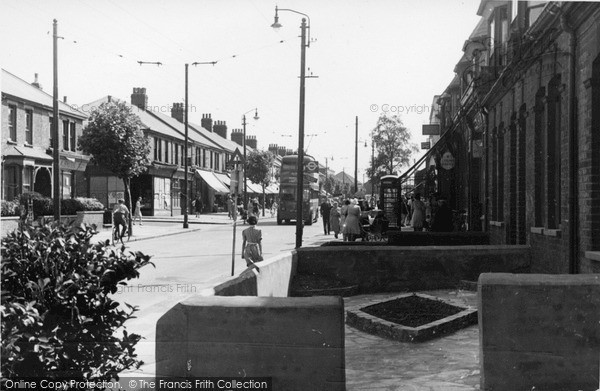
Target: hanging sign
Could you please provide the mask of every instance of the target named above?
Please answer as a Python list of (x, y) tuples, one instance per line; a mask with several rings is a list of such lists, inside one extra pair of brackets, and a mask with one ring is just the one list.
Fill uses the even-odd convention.
[(455, 166), (455, 159), (450, 151), (446, 151), (442, 156), (440, 160), (440, 164), (442, 168), (446, 170), (450, 170), (454, 168)]
[(422, 150), (429, 149), (430, 149), (431, 146), (429, 141), (425, 142), (421, 142), (421, 148)]
[(422, 135), (440, 135), (440, 125), (438, 124), (426, 124), (422, 125)]

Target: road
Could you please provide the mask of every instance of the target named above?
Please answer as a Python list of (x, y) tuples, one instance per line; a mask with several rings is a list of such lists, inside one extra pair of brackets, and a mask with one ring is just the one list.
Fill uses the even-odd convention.
[[(115, 294), (115, 299), (122, 303), (138, 306), (137, 318), (127, 321), (127, 331), (142, 335), (144, 339), (137, 344), (136, 351), (145, 364), (141, 369), (140, 376), (153, 376), (155, 372), (154, 342), (156, 322), (163, 314), (179, 302), (190, 296), (198, 294), (231, 276), (233, 226), (228, 224), (210, 225), (206, 224), (196, 231), (130, 243), (127, 247), (133, 251), (139, 251), (152, 256), (152, 261), (156, 267), (148, 266), (141, 269), (139, 279), (131, 281)], [(285, 251), (294, 250), (296, 225), (276, 225), (275, 219), (268, 218), (260, 220), (257, 227), (263, 231), (263, 254), (265, 259)], [(304, 226), (304, 244), (327, 239), (322, 233), (322, 224), (320, 220), (311, 226)], [(245, 262), (241, 257), (241, 231), (248, 226), (238, 225), (237, 229), (235, 275), (246, 269)], [(175, 223), (150, 223), (144, 223), (164, 226)], [(333, 240), (333, 234), (328, 237)]]

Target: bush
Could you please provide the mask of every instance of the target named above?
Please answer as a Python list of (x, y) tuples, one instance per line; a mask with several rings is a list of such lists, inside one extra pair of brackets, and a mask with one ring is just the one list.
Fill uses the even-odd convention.
[(103, 380), (118, 379), (118, 374), (124, 370), (139, 368), (142, 363), (137, 357), (134, 347), (141, 337), (136, 334), (128, 334), (123, 323), (132, 318), (137, 308), (126, 304), (126, 311), (111, 296), (124, 281), (139, 277), (139, 268), (151, 263), (150, 257), (139, 252), (126, 252), (124, 246), (120, 248), (109, 247), (109, 241), (92, 244), (91, 239), (97, 232), (91, 227), (83, 225), (75, 229), (55, 223), (36, 228), (25, 225), (22, 231), (17, 230), (2, 238), (1, 282), (2, 286), (1, 306), (2, 320), (0, 327), (1, 347), (1, 366), (2, 378), (37, 377), (55, 378), (66, 377), (76, 380)]
[(1, 200), (1, 216), (20, 216), (20, 209), (21, 211), (20, 205), (18, 200), (10, 201)]
[[(88, 198), (80, 197), (78, 198), (61, 200), (61, 215), (73, 215), (80, 211), (100, 211), (104, 210), (104, 205), (95, 198)], [(33, 200), (33, 205), (34, 217), (36, 218), (40, 216), (51, 216), (54, 214), (53, 205), (53, 198), (45, 197), (38, 193), (34, 192), (30, 192), (22, 195), (19, 202), (23, 207), (26, 212), (28, 210), (29, 200)]]

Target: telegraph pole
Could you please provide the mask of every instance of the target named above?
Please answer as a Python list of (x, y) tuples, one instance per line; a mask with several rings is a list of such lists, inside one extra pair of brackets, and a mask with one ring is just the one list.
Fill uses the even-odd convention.
[(58, 93), (58, 71), (57, 66), (58, 62), (57, 57), (58, 56), (57, 49), (58, 38), (57, 31), (57, 21), (55, 18), (53, 21), (53, 119), (52, 123), (53, 151), (53, 198), (54, 220), (56, 222), (60, 222), (61, 217), (61, 213), (60, 209), (61, 205), (60, 178), (60, 165), (59, 142), (59, 134), (58, 130), (59, 122)]
[(358, 153), (358, 116), (356, 116), (355, 121), (355, 159), (354, 180), (354, 191), (356, 192), (358, 191), (357, 182), (357, 175)]
[(188, 108), (188, 69), (189, 65), (187, 62), (185, 65), (185, 109), (185, 130), (184, 153), (184, 182), (183, 186), (184, 200), (183, 208), (184, 214), (183, 228), (189, 228), (188, 217), (188, 206), (189, 202), (188, 191), (188, 115), (189, 117)]

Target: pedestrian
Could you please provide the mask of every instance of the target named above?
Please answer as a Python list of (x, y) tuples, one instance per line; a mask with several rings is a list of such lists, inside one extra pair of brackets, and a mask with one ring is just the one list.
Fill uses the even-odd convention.
[(404, 227), (406, 220), (408, 213), (408, 208), (406, 203), (404, 197), (401, 196), (399, 201), (400, 205), (399, 209), (400, 211), (400, 225)]
[(142, 198), (140, 195), (137, 200), (135, 206), (135, 210), (134, 214), (133, 225), (135, 225), (137, 219), (139, 218), (139, 225), (143, 225), (142, 219), (141, 206), (142, 202)]
[(227, 195), (226, 204), (227, 204), (228, 216), (231, 219), (235, 218), (234, 217), (234, 211), (235, 213), (233, 201), (230, 195)]
[(203, 202), (200, 193), (197, 193), (196, 197), (193, 202), (193, 205), (195, 209), (196, 217), (197, 218), (199, 218), (203, 208)]
[(112, 216), (113, 222), (113, 226), (116, 231), (118, 238), (123, 243), (122, 239), (125, 234), (130, 216), (130, 212), (128, 208), (124, 204), (124, 199), (119, 199), (113, 210)]
[(323, 203), (320, 206), (320, 213), (322, 217), (323, 221), (324, 234), (329, 235), (331, 230), (330, 225), (330, 218), (331, 204), (330, 204), (328, 199), (325, 199)]
[(425, 204), (421, 201), (421, 197), (419, 193), (415, 194), (411, 204), (411, 225), (414, 229), (414, 231), (422, 231), (423, 229), (425, 218)]
[(242, 247), (242, 258), (245, 259), (248, 267), (256, 267), (259, 271), (259, 268), (254, 264), (263, 261), (262, 250), (262, 231), (256, 228), (256, 226), (258, 221), (256, 216), (248, 216), (248, 223), (250, 226), (242, 231), (242, 236), (243, 240)]
[(406, 216), (405, 226), (410, 226), (412, 217), (412, 209), (413, 195), (409, 196), (411, 197), (406, 196), (405, 199), (406, 199), (405, 203), (406, 202), (408, 214)]
[(451, 232), (454, 228), (453, 215), (452, 211), (449, 206), (446, 199), (443, 197), (438, 198), (438, 207), (436, 212), (433, 216), (433, 220), (431, 226), (432, 231), (439, 232)]
[(341, 217), (340, 222), (342, 230), (343, 238), (344, 241), (347, 241), (347, 236), (345, 232), (345, 228), (346, 222), (345, 222), (347, 215), (347, 211), (350, 204), (350, 201), (347, 199), (345, 199), (342, 206), (340, 211)]
[(258, 220), (259, 214), (259, 203), (258, 198), (254, 198), (252, 207), (253, 209), (253, 213), (257, 218)]
[(355, 241), (357, 237), (359, 237), (361, 233), (360, 222), (361, 210), (356, 199), (353, 199), (351, 203), (347, 206), (345, 222), (343, 232), (348, 241)]
[(337, 202), (334, 202), (332, 207), (330, 211), (330, 215), (329, 220), (330, 224), (330, 228), (334, 233), (335, 238), (337, 239), (340, 232), (341, 231), (340, 226), (340, 219), (341, 215), (339, 206)]

